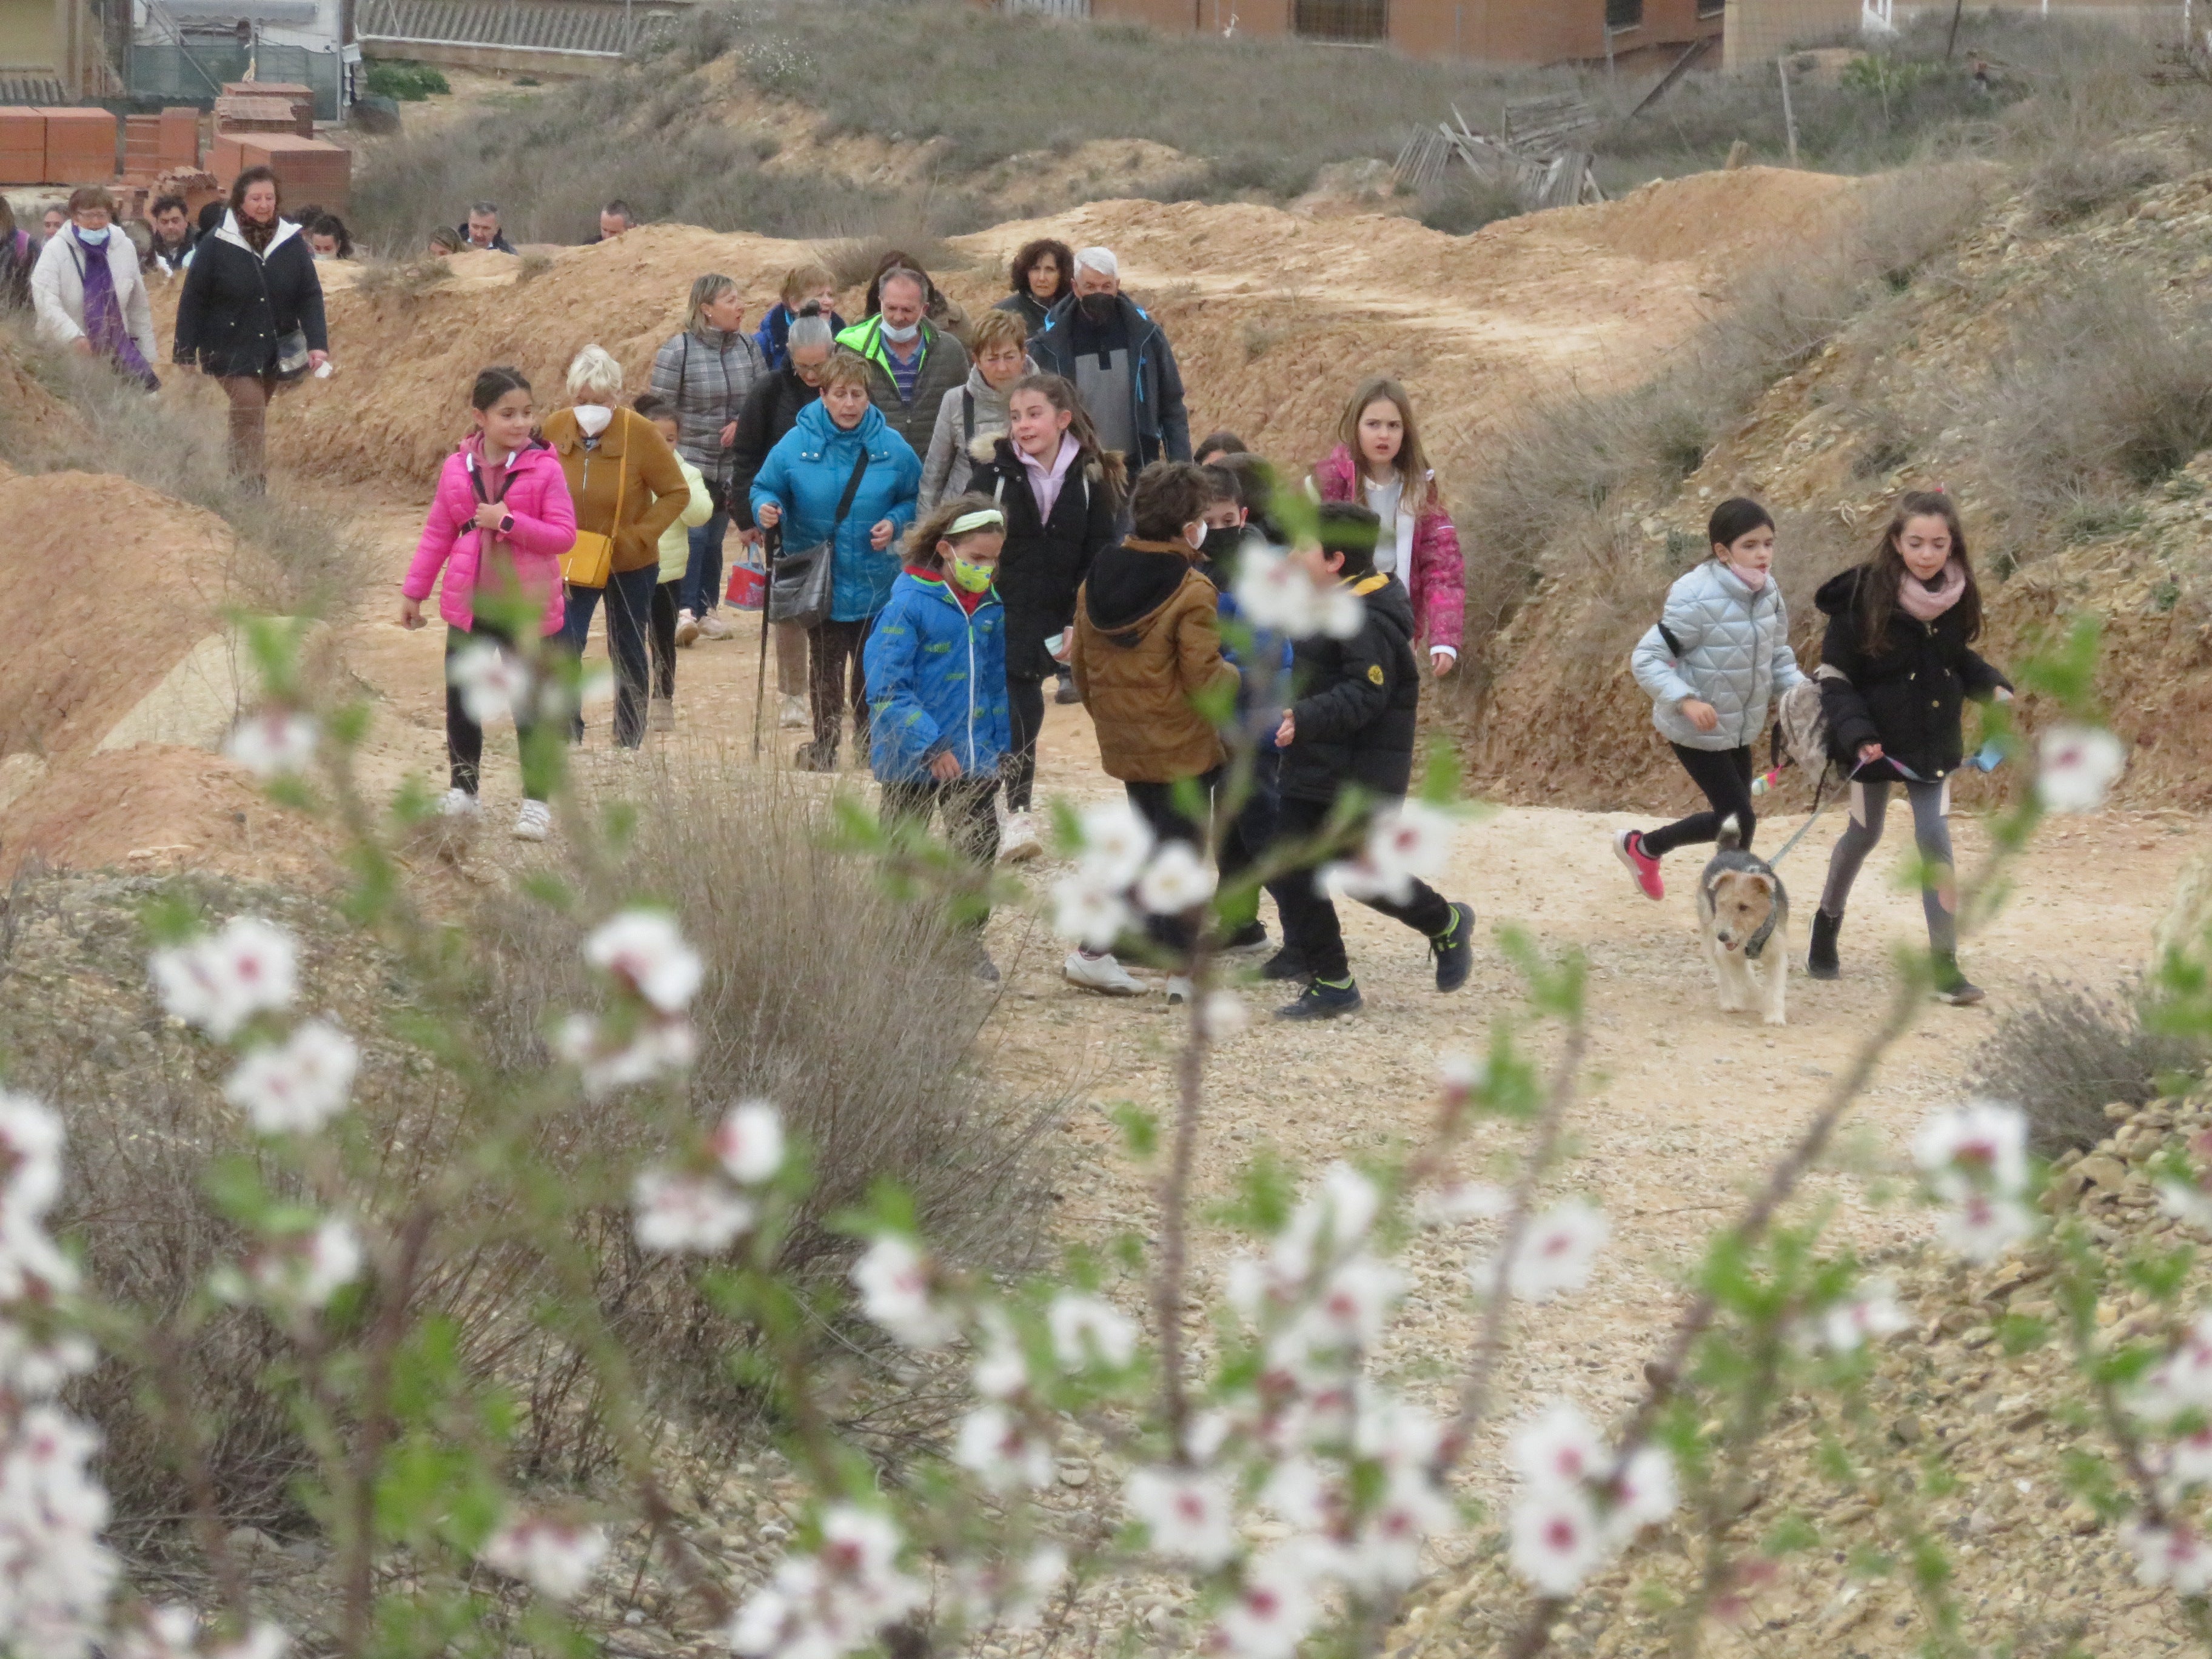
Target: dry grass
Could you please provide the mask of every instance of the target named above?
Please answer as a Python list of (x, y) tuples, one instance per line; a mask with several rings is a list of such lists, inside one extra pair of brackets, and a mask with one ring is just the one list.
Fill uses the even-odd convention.
[(2021, 1104), (2029, 1116), (2031, 1151), (2047, 1159), (2069, 1148), (2087, 1149), (2112, 1131), (2104, 1108), (2112, 1103), (2142, 1106), (2160, 1094), (2161, 1079), (2201, 1071), (2205, 1059), (2203, 1046), (2145, 1029), (2141, 982), (2130, 981), (2106, 994), (2062, 983), (2041, 981), (2023, 1004), (2006, 1014), (1972, 1060), (1969, 1074), (1972, 1092)]

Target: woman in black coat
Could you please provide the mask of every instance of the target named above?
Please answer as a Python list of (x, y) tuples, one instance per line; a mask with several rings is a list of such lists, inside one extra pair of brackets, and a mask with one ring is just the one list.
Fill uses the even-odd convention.
[(1972, 647), (1982, 628), (1982, 605), (1956, 506), (1946, 494), (1917, 491), (1904, 496), (1873, 560), (1829, 580), (1817, 592), (1815, 605), (1828, 617), (1819, 679), (1832, 751), (1850, 773), (1850, 819), (1833, 850), (1819, 910), (1814, 919), (1808, 972), (1817, 980), (1839, 976), (1837, 941), (1845, 903), (1861, 866), (1881, 836), (1891, 783), (1902, 782), (1912, 809), (1917, 846), (1927, 875), (1923, 897), (1939, 998), (1953, 1005), (1979, 1002), (1984, 994), (1966, 979), (1957, 963), (1954, 859), (1948, 826), (1949, 782), (1963, 760), (1963, 701), (2010, 700), (2010, 683)]
[(1042, 848), (1030, 811), (1037, 742), (1043, 720), (1042, 682), (1057, 671), (1049, 641), (1073, 626), (1077, 593), (1097, 553), (1120, 540), (1116, 525), (1126, 475), (1120, 456), (1102, 451), (1073, 386), (1058, 375), (1032, 374), (1016, 381), (1008, 392), (1009, 434), (996, 441), (989, 465), (971, 480), (970, 488), (992, 494), (1006, 514), (1006, 535), (994, 586), (1005, 608), (1005, 635), (1013, 751), (1005, 769), (1008, 818), (1002, 838), (1001, 858), (1015, 860), (1036, 856)]
[(298, 225), (280, 216), (278, 180), (267, 166), (241, 171), (234, 183), (222, 226), (196, 247), (179, 300), (175, 326), (174, 362), (221, 380), (229, 400), (229, 459), (234, 473), (258, 486), (265, 479), (265, 413), (276, 386), (324, 367), (329, 351), (322, 290), (307, 241)]

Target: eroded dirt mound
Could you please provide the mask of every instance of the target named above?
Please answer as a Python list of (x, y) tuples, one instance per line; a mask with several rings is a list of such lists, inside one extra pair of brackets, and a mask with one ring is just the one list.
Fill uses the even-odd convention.
[(323, 868), (308, 821), (272, 804), (251, 773), (216, 754), (197, 748), (142, 746), (103, 751), (55, 767), (34, 788), (0, 814), (0, 879), (7, 879), (29, 857), (57, 867), (147, 871), (172, 868), (210, 870), (264, 879), (307, 879)]

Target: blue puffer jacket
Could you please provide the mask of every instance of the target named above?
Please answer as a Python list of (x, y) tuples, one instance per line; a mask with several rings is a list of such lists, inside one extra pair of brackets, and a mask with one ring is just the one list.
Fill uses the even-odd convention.
[(994, 591), (987, 593), (970, 616), (941, 579), (919, 577), (908, 569), (898, 576), (865, 648), (865, 672), (872, 713), (872, 764), (875, 778), (884, 783), (918, 781), (928, 776), (930, 762), (940, 752), (952, 752), (966, 775), (994, 773), (1012, 744), (1006, 670), (1005, 611)]
[[(861, 446), (869, 456), (852, 508), (836, 531), (831, 620), (861, 621), (882, 610), (901, 568), (896, 539), (914, 517), (921, 473), (921, 459), (872, 405), (851, 431), (837, 428), (819, 400), (801, 410), (793, 426), (773, 447), (753, 482), (749, 499), (757, 516), (761, 506), (773, 501), (782, 512), (783, 547), (794, 552), (827, 539)], [(892, 544), (879, 553), (870, 545), (871, 526), (888, 518), (896, 527)]]
[[(1786, 608), (1772, 575), (1755, 592), (1717, 559), (1708, 559), (1679, 578), (1669, 590), (1660, 625), (1650, 629), (1636, 647), (1631, 663), (1637, 683), (1654, 699), (1653, 724), (1668, 740), (1686, 748), (1719, 751), (1753, 744), (1765, 732), (1773, 702), (1802, 678), (1790, 643)], [(1715, 732), (1700, 732), (1681, 712), (1680, 702), (1692, 698), (1712, 704), (1719, 718)]]

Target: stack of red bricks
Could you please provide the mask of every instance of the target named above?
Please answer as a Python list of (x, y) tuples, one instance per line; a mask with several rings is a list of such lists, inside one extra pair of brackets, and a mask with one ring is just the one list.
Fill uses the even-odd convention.
[(167, 108), (157, 114), (125, 116), (124, 179), (133, 184), (149, 184), (166, 173), (177, 169), (198, 169), (200, 159), (199, 112), (190, 106)]
[(99, 107), (47, 106), (0, 106), (0, 184), (91, 185), (112, 183), (117, 176), (118, 120), (114, 115)]
[(276, 173), (287, 209), (312, 202), (343, 214), (349, 201), (351, 155), (348, 149), (313, 137), (313, 93), (307, 87), (286, 83), (228, 82), (216, 105), (216, 137), (208, 164), (215, 177), (226, 189), (241, 171), (264, 165)]

